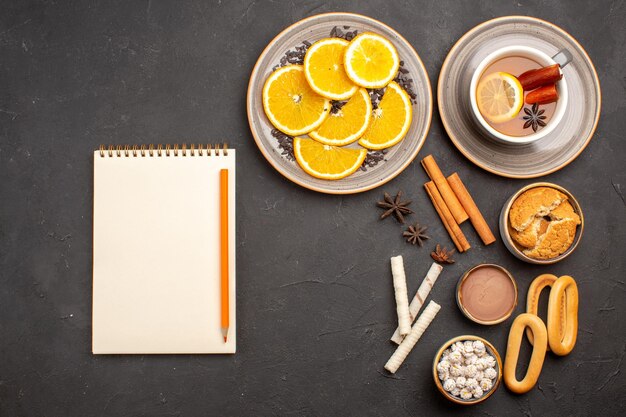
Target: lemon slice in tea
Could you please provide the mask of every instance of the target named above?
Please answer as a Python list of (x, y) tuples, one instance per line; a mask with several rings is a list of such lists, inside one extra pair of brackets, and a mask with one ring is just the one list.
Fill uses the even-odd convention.
[(523, 106), (524, 98), (524, 93), (522, 85), (515, 76), (505, 72), (495, 72), (482, 79), (478, 85), (476, 91), (476, 99), (479, 110), (482, 115), (492, 123), (502, 123), (514, 119), (518, 114)]

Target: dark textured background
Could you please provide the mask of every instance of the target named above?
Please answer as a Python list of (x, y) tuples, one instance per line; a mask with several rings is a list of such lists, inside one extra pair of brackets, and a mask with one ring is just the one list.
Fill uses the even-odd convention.
[[(444, 1), (418, 3), (379, 0), (344, 3), (317, 1), (269, 2), (263, 1), (183, 2), (117, 1), (54, 2), (2, 1), (0, 12), (0, 416), (123, 416), (256, 415), (333, 416), (356, 415), (463, 415), (485, 416), (624, 415), (626, 379), (624, 367), (626, 319), (624, 263), (626, 235), (625, 108), (626, 5), (622, 2)], [(446, 269), (431, 294), (443, 309), (394, 378), (382, 369), (394, 349), (388, 339), (396, 324), (388, 257), (403, 254), (412, 294), (431, 263), (427, 252), (437, 242), (451, 244), (421, 186), (427, 177), (417, 162), (385, 187), (358, 195), (341, 197), (317, 194), (290, 183), (273, 170), (258, 151), (248, 130), (244, 98), (250, 71), (265, 45), (283, 28), (304, 17), (327, 11), (354, 11), (382, 20), (403, 34), (419, 51), (433, 83), (447, 51), (463, 33), (489, 18), (513, 14), (532, 15), (552, 21), (577, 37), (596, 64), (604, 95), (602, 116), (595, 137), (579, 158), (564, 169), (543, 179), (561, 184), (576, 195), (584, 209), (587, 224), (581, 245), (569, 259), (550, 267), (532, 267), (513, 258), (500, 242), (484, 248), (469, 225), (462, 226), (474, 248)], [(207, 142), (225, 140), (238, 148), (237, 254), (238, 268), (238, 353), (234, 356), (91, 356), (92, 151), (101, 143)], [(458, 276), (479, 262), (497, 262), (510, 269), (520, 284), (522, 311), (528, 283), (539, 273), (572, 274), (580, 290), (579, 339), (574, 353), (564, 359), (548, 355), (537, 387), (524, 396), (511, 395), (503, 386), (484, 404), (471, 408), (456, 408), (437, 392), (430, 372), (434, 352), (447, 338), (467, 333), (485, 336), (504, 354), (510, 321), (492, 328), (475, 325), (461, 315), (452, 296)], [(432, 128), (420, 157), (432, 152), (445, 172), (459, 171), (494, 230), (500, 208), (511, 193), (531, 181), (502, 179), (474, 167), (452, 146), (435, 111)], [(390, 219), (380, 223), (374, 203), (385, 190), (391, 192), (405, 190), (418, 214), (412, 217), (428, 225), (432, 238), (425, 249), (406, 245), (400, 235), (403, 228)]]

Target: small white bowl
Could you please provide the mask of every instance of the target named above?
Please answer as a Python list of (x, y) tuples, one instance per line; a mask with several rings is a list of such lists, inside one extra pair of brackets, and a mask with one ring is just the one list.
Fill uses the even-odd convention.
[[(481, 114), (477, 104), (476, 95), (476, 89), (479, 81), (485, 69), (494, 62), (502, 58), (509, 56), (518, 56), (528, 58), (537, 62), (544, 67), (556, 64), (555, 60), (543, 52), (534, 48), (523, 46), (510, 46), (496, 50), (483, 59), (474, 72), (471, 80), (469, 93), (472, 113), (478, 125), (487, 136), (500, 142), (507, 144), (520, 145), (534, 142), (544, 137), (554, 130), (561, 120), (565, 112), (568, 100), (567, 85), (564, 77), (556, 83), (559, 96), (554, 113), (551, 118), (543, 128), (537, 132), (524, 136), (510, 136), (502, 133), (492, 127)], [(566, 65), (561, 62), (561, 66)]]

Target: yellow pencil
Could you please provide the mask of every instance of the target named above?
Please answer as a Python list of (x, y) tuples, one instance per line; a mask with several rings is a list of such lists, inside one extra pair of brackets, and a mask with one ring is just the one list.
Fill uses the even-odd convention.
[(221, 263), (221, 329), (225, 344), (226, 343), (229, 329), (229, 266), (228, 221), (228, 169), (221, 169), (220, 174), (220, 225)]

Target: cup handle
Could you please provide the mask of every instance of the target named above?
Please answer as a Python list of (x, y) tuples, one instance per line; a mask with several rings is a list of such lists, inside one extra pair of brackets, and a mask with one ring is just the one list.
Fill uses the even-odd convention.
[(556, 63), (560, 65), (561, 68), (564, 68), (568, 63), (572, 61), (573, 58), (570, 52), (566, 49), (562, 49), (555, 55), (552, 58)]

